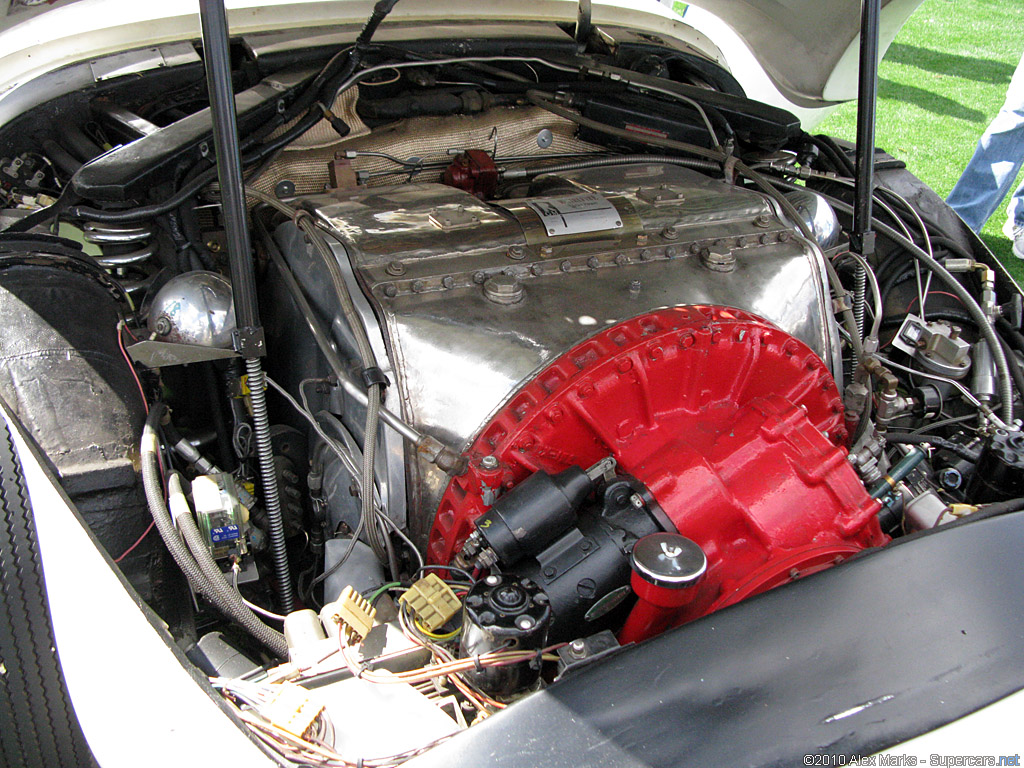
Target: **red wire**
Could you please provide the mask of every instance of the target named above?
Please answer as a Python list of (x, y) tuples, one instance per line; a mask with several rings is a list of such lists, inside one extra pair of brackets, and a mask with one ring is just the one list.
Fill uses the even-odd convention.
[(151, 521), (149, 525), (146, 529), (133, 544), (114, 560), (114, 563), (119, 563), (141, 544), (154, 527), (156, 521)]
[[(943, 291), (929, 291), (928, 295), (925, 298), (925, 303), (927, 303), (928, 297), (935, 296), (946, 296), (955, 299), (962, 304), (962, 300), (954, 294)], [(914, 296), (908, 305), (905, 312), (909, 313), (911, 309), (918, 300), (918, 296)]]
[[(121, 330), (123, 327), (131, 336), (131, 332), (126, 325), (119, 323), (116, 333), (117, 333), (118, 346), (131, 372), (139, 391), (147, 416), (149, 412), (148, 402), (140, 379), (124, 345)], [(135, 542), (118, 557), (113, 562), (119, 563), (140, 545), (154, 527), (156, 521), (152, 521)]]
[(123, 328), (134, 341), (138, 342), (139, 340), (138, 338), (127, 325), (125, 322), (122, 326)]
[(122, 336), (120, 330), (123, 326), (127, 330), (126, 326), (119, 323), (117, 331), (117, 337), (119, 348), (129, 368), (136, 383), (147, 415), (149, 412), (149, 408), (142, 384), (124, 345)]

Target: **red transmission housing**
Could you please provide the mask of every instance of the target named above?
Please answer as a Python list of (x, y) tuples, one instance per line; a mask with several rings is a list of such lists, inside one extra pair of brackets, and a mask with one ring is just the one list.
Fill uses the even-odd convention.
[[(709, 563), (697, 593), (673, 621), (687, 621), (793, 579), (823, 569), (863, 549), (888, 542), (875, 519), (879, 508), (848, 463), (842, 405), (835, 382), (820, 358), (802, 342), (756, 316), (733, 308), (689, 306), (655, 311), (607, 328), (559, 357), (509, 399), (482, 430), (468, 452), (470, 471), (451, 480), (441, 502), (429, 540), (429, 557), (433, 563), (448, 564), (499, 490), (511, 488), (539, 469), (553, 474), (573, 465), (585, 468), (612, 454), (620, 469), (644, 483), (678, 532), (701, 545)], [(485, 455), (498, 458), (496, 470), (480, 466)]]

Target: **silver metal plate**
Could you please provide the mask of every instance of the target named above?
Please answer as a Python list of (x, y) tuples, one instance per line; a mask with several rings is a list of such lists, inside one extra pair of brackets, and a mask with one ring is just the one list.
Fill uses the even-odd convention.
[(527, 205), (539, 215), (548, 236), (569, 235), (616, 229), (623, 227), (620, 212), (606, 199), (596, 192), (587, 192), (574, 195), (554, 197), (542, 197), (528, 201)]
[(128, 346), (127, 351), (132, 360), (150, 368), (157, 368), (230, 358), (239, 356), (234, 350), (183, 344), (179, 344), (147, 340)]
[[(600, 329), (661, 307), (695, 304), (723, 305), (753, 312), (807, 343), (834, 371), (838, 361), (838, 339), (820, 250), (796, 235), (765, 196), (678, 166), (654, 164), (585, 169), (537, 179), (534, 195), (490, 205), (454, 188), (434, 184), (368, 189), (312, 199), (319, 216), (344, 241), (353, 272), (375, 312), (366, 319), (384, 335), (396, 386), (388, 391), (400, 400), (401, 413), (410, 423), (454, 447), (465, 448), (498, 408), (545, 365)], [(622, 227), (544, 237), (540, 230), (540, 213), (529, 203), (575, 191), (593, 191), (619, 214)], [(425, 536), (449, 478), (425, 461), (415, 458), (408, 468), (409, 525), (415, 536)], [(488, 300), (482, 284), (499, 273), (516, 277), (524, 290), (521, 302), (504, 305)], [(474, 227), (452, 231), (438, 228), (430, 219), (439, 206), (461, 206), (479, 220)], [(702, 263), (701, 254), (710, 249), (727, 249), (736, 260), (730, 273), (712, 271)], [(680, 190), (673, 205), (651, 190)]]

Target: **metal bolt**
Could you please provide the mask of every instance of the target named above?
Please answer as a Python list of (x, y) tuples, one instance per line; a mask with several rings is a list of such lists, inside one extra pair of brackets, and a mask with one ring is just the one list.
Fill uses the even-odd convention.
[(667, 226), (662, 232), (662, 237), (667, 240), (675, 240), (679, 238), (679, 233), (677, 229), (673, 226)]
[(560, 262), (559, 267), (562, 272), (569, 272), (572, 266), (571, 262), (568, 260), (564, 260)]
[(545, 149), (551, 146), (553, 142), (553, 134), (551, 130), (547, 128), (544, 128), (539, 131), (537, 135), (536, 141), (539, 148)]
[(293, 196), (296, 191), (295, 185), (293, 181), (285, 179), (278, 182), (275, 187), (274, 192), (276, 197), (280, 199)]
[(426, 288), (426, 283), (422, 280), (414, 280), (411, 286), (413, 292), (418, 293), (423, 292)]
[(790, 233), (785, 231), (779, 233), (778, 238), (779, 242), (787, 242), (790, 238)]
[(523, 299), (524, 291), (523, 286), (515, 276), (500, 274), (492, 276), (485, 281), (483, 285), (485, 297), (492, 302), (500, 304), (514, 304), (519, 302)]
[(731, 272), (735, 267), (736, 260), (732, 252), (726, 249), (711, 249), (702, 253), (701, 257), (701, 261), (704, 266), (710, 270), (720, 272)]
[(482, 271), (478, 271), (474, 273), (473, 278), (474, 283), (478, 284), (482, 284), (486, 281), (487, 277), (486, 273)]
[(700, 253), (702, 249), (701, 243), (697, 242), (692, 242), (689, 248), (690, 253), (695, 255)]
[(950, 467), (942, 471), (940, 478), (940, 482), (943, 487), (952, 490), (959, 488), (962, 482), (962, 474), (955, 468)]
[(666, 257), (671, 258), (675, 258), (678, 254), (679, 248), (674, 245), (670, 245), (665, 248), (665, 253)]
[(155, 327), (156, 333), (161, 336), (165, 336), (171, 333), (172, 327), (170, 319), (165, 316), (161, 316), (156, 320)]
[(516, 623), (517, 627), (522, 630), (531, 630), (535, 625), (535, 620), (530, 616), (526, 615), (522, 615), (517, 618)]
[(497, 457), (493, 455), (484, 456), (480, 461), (480, 465), (483, 469), (490, 470), (498, 469), (499, 461)]
[(583, 552), (587, 552), (591, 550), (593, 545), (591, 541), (584, 539), (580, 544), (580, 548)]
[(556, 568), (552, 566), (546, 566), (543, 570), (543, 575), (549, 578), (555, 576), (557, 572)]
[(514, 260), (522, 260), (525, 256), (525, 250), (523, 246), (515, 244), (508, 246), (507, 253), (508, 257)]
[(621, 266), (625, 265), (629, 263), (629, 258), (625, 254), (619, 253), (614, 257), (614, 261), (617, 265)]
[(447, 289), (452, 289), (455, 284), (455, 279), (451, 276), (446, 276), (442, 278), (442, 286)]
[(762, 234), (759, 238), (759, 242), (762, 244), (767, 244), (769, 243), (771, 239), (770, 235), (766, 234)]
[(402, 262), (398, 261), (392, 261), (387, 264), (386, 269), (387, 274), (394, 276), (400, 276), (405, 274), (406, 268)]
[(641, 281), (638, 277), (630, 282), (630, 291), (633, 293), (639, 293), (641, 286)]
[(485, 578), (485, 584), (492, 587), (497, 586), (500, 582), (500, 577), (496, 575), (490, 575)]
[(771, 217), (767, 214), (759, 214), (755, 219), (754, 224), (756, 226), (764, 228), (769, 226), (771, 222)]
[(385, 295), (389, 297), (393, 297), (397, 296), (398, 290), (396, 286), (392, 284), (389, 284), (384, 287), (384, 291)]
[(592, 269), (596, 269), (600, 266), (600, 261), (597, 256), (592, 256), (588, 258), (587, 263), (588, 267)]
[(570, 642), (569, 647), (569, 651), (572, 656), (577, 658), (581, 658), (585, 655), (586, 649), (586, 645), (584, 639), (577, 639)]
[(534, 276), (540, 276), (544, 270), (543, 265), (539, 263), (531, 264), (530, 271)]

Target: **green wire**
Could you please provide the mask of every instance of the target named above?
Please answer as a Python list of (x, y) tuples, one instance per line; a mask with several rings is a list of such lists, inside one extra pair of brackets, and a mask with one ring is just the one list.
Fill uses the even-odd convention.
[(372, 605), (374, 605), (378, 598), (389, 589), (402, 586), (401, 582), (390, 582), (378, 588), (371, 596), (368, 601)]

